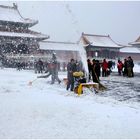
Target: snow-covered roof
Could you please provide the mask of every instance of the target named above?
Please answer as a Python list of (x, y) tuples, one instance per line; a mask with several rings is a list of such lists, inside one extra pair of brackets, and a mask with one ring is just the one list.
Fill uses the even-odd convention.
[(140, 36), (139, 36), (135, 42), (140, 42)]
[(129, 43), (131, 45), (140, 45), (140, 35), (136, 40), (136, 41)]
[(120, 52), (125, 53), (140, 53), (140, 49), (139, 48), (130, 46), (131, 47), (125, 47), (120, 49)]
[(14, 37), (27, 38), (31, 38), (40, 39), (38, 38), (47, 39), (50, 37), (48, 36), (44, 35), (40, 33), (33, 33), (35, 34), (31, 33), (23, 33), (9, 32), (4, 32), (0, 31), (0, 36), (3, 37)]
[(8, 21), (9, 22), (26, 24), (30, 27), (38, 23), (38, 22), (39, 21), (26, 18), (23, 18), (20, 13), (17, 7), (17, 5), (13, 4), (14, 6), (13, 7), (0, 5), (0, 21), (6, 21), (7, 22)]
[(97, 35), (87, 34), (83, 33), (82, 36), (82, 38), (84, 45), (88, 45), (89, 44), (93, 46), (105, 47), (114, 48), (121, 48), (124, 47), (114, 42), (109, 35), (105, 36), (107, 35)]
[(78, 44), (76, 43), (65, 42), (61, 42), (47, 41), (42, 41), (38, 44), (40, 44), (40, 49), (45, 50), (58, 50), (73, 51), (79, 51), (79, 47), (80, 48)]

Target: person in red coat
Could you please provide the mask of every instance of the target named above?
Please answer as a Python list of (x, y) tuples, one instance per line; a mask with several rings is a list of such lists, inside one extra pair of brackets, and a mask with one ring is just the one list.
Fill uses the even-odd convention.
[(107, 59), (104, 59), (102, 65), (102, 77), (106, 77), (107, 75), (108, 63), (106, 60)]
[(121, 75), (122, 73), (123, 65), (122, 61), (118, 60), (117, 69), (118, 67), (118, 74)]

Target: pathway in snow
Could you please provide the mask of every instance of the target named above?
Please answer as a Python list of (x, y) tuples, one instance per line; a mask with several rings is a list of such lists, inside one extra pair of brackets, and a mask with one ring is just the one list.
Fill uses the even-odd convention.
[(140, 102), (140, 74), (136, 73), (134, 78), (131, 78), (120, 76), (119, 77), (117, 73), (112, 73), (111, 76), (110, 76), (106, 78), (102, 77), (101, 80), (103, 84), (107, 86), (108, 90), (103, 93), (105, 94), (101, 94), (105, 97), (112, 98), (116, 100), (124, 102), (124, 101), (128, 103), (134, 103), (134, 102), (139, 104)]

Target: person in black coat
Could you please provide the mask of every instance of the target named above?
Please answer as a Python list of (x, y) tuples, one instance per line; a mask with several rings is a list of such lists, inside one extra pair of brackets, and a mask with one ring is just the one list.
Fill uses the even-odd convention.
[(127, 63), (127, 59), (124, 59), (123, 68), (124, 68), (123, 71), (123, 76), (128, 76)]
[(134, 77), (134, 71), (133, 73), (134, 64), (133, 60), (130, 55), (128, 58), (128, 64), (127, 62), (128, 66), (127, 65), (128, 69), (128, 76), (130, 77)]
[(92, 62), (92, 78), (93, 82), (98, 83), (99, 83), (100, 79), (99, 81), (100, 73), (100, 68), (101, 70), (100, 64), (98, 60), (93, 59)]
[(95, 67), (95, 72), (97, 76), (98, 79), (97, 79), (99, 82), (99, 78), (101, 74), (101, 67), (99, 61), (100, 60), (96, 60)]
[(38, 71), (38, 73), (43, 73), (43, 62), (40, 58), (37, 63)]
[(76, 62), (75, 64), (74, 59), (70, 59), (72, 60), (68, 63), (67, 68), (67, 80), (68, 78), (67, 88), (65, 89), (69, 90), (69, 87), (72, 92), (74, 89), (74, 78), (73, 73), (76, 72)]
[(87, 59), (88, 68), (89, 76), (89, 82), (91, 80), (92, 70), (92, 64), (90, 60), (91, 59)]

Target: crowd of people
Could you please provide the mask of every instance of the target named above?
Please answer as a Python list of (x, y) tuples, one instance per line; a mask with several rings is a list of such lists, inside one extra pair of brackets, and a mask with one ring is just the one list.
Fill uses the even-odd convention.
[[(102, 62), (98, 62), (100, 61), (98, 60), (93, 59), (91, 62), (89, 58), (87, 61), (88, 65), (89, 75), (89, 80), (91, 80), (92, 78), (93, 82), (97, 82), (97, 84), (100, 80), (99, 78), (101, 75), (101, 71), (102, 73), (102, 77), (106, 77), (106, 76), (110, 75), (110, 72), (111, 74), (113, 68), (115, 68), (115, 66), (114, 62), (110, 61), (108, 61), (105, 59), (104, 58)], [(125, 58), (123, 63), (120, 59), (119, 59), (117, 63), (118, 74), (121, 75), (129, 77), (134, 77), (134, 71), (133, 73), (134, 64), (133, 60), (130, 55), (126, 60)]]
[[(106, 61), (108, 60), (104, 59), (101, 61), (94, 59), (92, 61), (89, 59), (87, 59), (88, 68), (89, 72), (88, 82), (91, 81), (95, 82), (96, 83), (100, 83), (100, 76), (105, 77), (109, 76), (115, 66), (115, 62), (111, 61)], [(74, 91), (75, 88), (78, 84), (87, 82), (86, 79), (87, 79), (84, 74), (84, 68), (82, 63), (80, 60), (79, 62), (73, 59), (71, 59), (68, 63), (66, 67), (67, 73), (67, 81), (66, 90)], [(51, 60), (45, 63), (40, 59), (34, 63), (35, 73), (45, 73), (45, 75), (38, 76), (38, 78), (48, 78), (50, 75), (51, 77), (51, 84), (54, 84), (56, 80), (56, 82), (60, 83), (61, 81), (59, 78), (58, 73), (60, 69), (60, 65), (55, 55), (53, 55)], [(121, 60), (118, 60), (117, 66), (118, 70), (118, 75), (128, 76), (129, 77), (133, 77), (134, 75), (133, 69), (134, 65), (132, 58), (129, 56), (126, 60), (125, 58), (123, 63)], [(82, 72), (82, 74), (80, 73), (81, 76), (76, 76), (75, 75), (76, 72)], [(45, 67), (45, 72), (43, 72), (44, 70), (44, 65)], [(79, 75), (79, 73), (77, 74)]]
[(129, 77), (134, 77), (134, 71), (133, 73), (134, 64), (133, 59), (131, 57), (130, 55), (126, 60), (125, 58), (123, 63), (121, 60), (118, 60), (117, 69), (118, 67), (118, 74), (121, 75)]
[(106, 58), (105, 60), (104, 58), (102, 62), (101, 62), (98, 60), (93, 59), (92, 62), (89, 58), (87, 61), (88, 65), (89, 75), (89, 82), (92, 78), (93, 82), (99, 83), (101, 74), (102, 74), (102, 77), (106, 77), (106, 76), (110, 75), (110, 72), (111, 74), (113, 68), (115, 67), (114, 64), (115, 66), (114, 62), (110, 61), (107, 62)]
[[(98, 83), (100, 82), (101, 70), (102, 72), (102, 76), (104, 77), (110, 75), (110, 74), (112, 70), (115, 66), (114, 67), (114, 62), (110, 61), (107, 62), (105, 58), (103, 61), (104, 62), (101, 62), (98, 60), (93, 59), (92, 61), (89, 59), (87, 59), (88, 69), (89, 73), (88, 82), (91, 81), (96, 82), (94, 83)], [(86, 78), (84, 72), (85, 74), (83, 66), (80, 66), (78, 62), (77, 64), (77, 61), (73, 59), (71, 59), (67, 66), (67, 80), (68, 78), (67, 88), (65, 89), (69, 90), (69, 88), (72, 92), (75, 88), (75, 85), (76, 87), (78, 82), (80, 83), (78, 84), (83, 83), (87, 82)], [(82, 75), (80, 76), (75, 76), (76, 71), (77, 72), (83, 72), (83, 74), (79, 73)], [(80, 74), (78, 73), (77, 73), (78, 75)]]
[[(45, 64), (45, 74), (47, 75), (38, 76), (38, 78), (49, 78), (47, 77), (51, 76), (51, 84), (54, 84), (56, 80), (60, 85), (61, 81), (58, 76), (58, 72), (60, 69), (60, 63), (58, 62), (56, 57), (55, 54), (53, 54), (51, 60), (47, 61)], [(38, 71), (38, 73), (43, 73), (44, 65), (42, 61), (41, 60), (40, 58), (39, 61), (35, 63), (35, 73), (37, 69)]]
[[(73, 59), (71, 59), (69, 63), (68, 63), (66, 67), (67, 73), (67, 85), (66, 89), (69, 90), (69, 88), (72, 92), (74, 89), (75, 83), (76, 79), (73, 74), (74, 72), (78, 72), (83, 71), (84, 73), (84, 69), (81, 61), (79, 61), (79, 62)], [(52, 59), (47, 62), (46, 65), (45, 75), (38, 76), (38, 78), (49, 78), (47, 77), (51, 76), (51, 84), (54, 84), (56, 80), (59, 84), (61, 82), (59, 76), (58, 78), (58, 73), (60, 69), (59, 66), (60, 66), (58, 60), (57, 62), (57, 57), (56, 59), (55, 55), (53, 55)], [(42, 64), (41, 60), (39, 60), (35, 67), (37, 70), (37, 66), (39, 70), (38, 69), (38, 73), (42, 73), (43, 62)]]
[[(47, 77), (51, 76), (51, 84), (54, 84), (56, 80), (59, 84), (61, 82), (58, 76), (58, 72), (60, 71), (60, 63), (58, 62), (56, 57), (55, 54), (52, 54), (52, 56), (51, 60), (43, 62), (41, 59), (35, 60), (32, 65), (33, 69), (34, 67), (35, 73), (45, 73), (45, 75), (39, 76), (37, 77), (40, 78), (47, 78)], [(92, 81), (96, 83), (99, 83), (100, 81), (100, 76), (104, 77), (109, 76), (112, 71), (113, 68), (115, 68), (115, 62), (111, 61), (106, 61), (108, 60), (104, 59), (101, 61), (94, 59), (93, 60), (87, 59), (88, 69), (89, 72), (88, 81)], [(66, 66), (66, 62), (64, 65), (63, 71), (67, 70), (67, 85), (66, 89), (69, 90), (73, 91), (75, 86), (75, 82), (77, 82), (77, 79), (81, 81), (84, 82), (86, 82), (85, 78), (84, 80), (83, 81), (84, 75), (84, 70), (82, 62), (80, 60), (79, 62), (73, 59), (71, 59)], [(129, 77), (134, 77), (134, 71), (133, 73), (134, 64), (133, 60), (130, 55), (126, 60), (125, 58), (123, 62), (119, 59), (117, 63), (118, 75), (121, 75)], [(0, 65), (5, 65), (7, 64), (7, 66), (11, 64), (11, 63), (9, 62), (13, 62), (12, 65), (13, 63), (12, 67), (16, 67), (18, 71), (19, 70), (24, 69), (28, 66), (27, 65), (25, 62), (19, 62), (15, 60), (11, 61), (6, 61), (7, 63), (0, 63)], [(75, 72), (83, 72), (82, 77), (79, 79), (76, 77), (74, 75)], [(4, 60), (5, 59), (0, 59), (3, 60)], [(3, 62), (5, 61), (1, 61)]]

